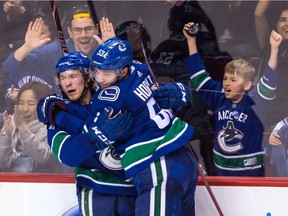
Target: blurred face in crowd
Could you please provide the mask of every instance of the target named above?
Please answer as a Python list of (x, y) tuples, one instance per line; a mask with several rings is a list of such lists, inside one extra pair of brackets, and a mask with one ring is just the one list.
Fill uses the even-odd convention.
[(48, 25), (44, 24), (46, 23), (44, 22), (42, 29), (40, 38), (41, 40), (47, 38), (51, 38), (51, 33), (49, 28)]
[(82, 72), (78, 69), (72, 69), (74, 70), (69, 70), (59, 73), (59, 83), (63, 92), (64, 92), (70, 101), (78, 101), (81, 97), (81, 103), (84, 104), (88, 104), (92, 97), (90, 91), (84, 91), (85, 89), (85, 85), (88, 85), (89, 79), (85, 79), (82, 74)]
[(32, 121), (37, 119), (37, 114), (36, 110), (38, 101), (33, 91), (31, 90), (24, 90), (21, 95), (19, 99), (18, 105), (18, 109), (23, 118), (23, 119), (26, 125)]
[(282, 36), (284, 40), (288, 40), (288, 9), (285, 9), (281, 14), (277, 23), (277, 32)]
[(89, 17), (84, 17), (82, 18), (77, 18), (72, 20), (71, 23), (71, 27), (68, 27), (68, 32), (74, 43), (75, 49), (76, 51), (80, 51), (87, 55), (88, 55), (94, 51), (97, 43), (93, 36), (94, 35), (98, 34), (98, 25), (96, 26), (94, 25), (93, 20)]

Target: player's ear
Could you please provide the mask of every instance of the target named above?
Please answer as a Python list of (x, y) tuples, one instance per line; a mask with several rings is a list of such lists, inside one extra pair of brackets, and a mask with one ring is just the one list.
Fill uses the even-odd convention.
[(248, 81), (244, 82), (244, 89), (245, 91), (249, 91), (252, 87), (253, 83), (251, 81)]
[(129, 70), (128, 67), (126, 67), (122, 69), (120, 77), (121, 76), (123, 78), (124, 78), (128, 75), (129, 75), (128, 72), (129, 74)]

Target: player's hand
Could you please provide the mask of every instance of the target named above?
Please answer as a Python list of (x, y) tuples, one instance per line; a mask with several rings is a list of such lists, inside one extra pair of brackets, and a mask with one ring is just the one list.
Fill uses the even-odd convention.
[(129, 133), (132, 128), (133, 124), (133, 120), (132, 113), (127, 111), (122, 112), (124, 113), (119, 113), (115, 116), (111, 118), (113, 111), (112, 107), (107, 107), (99, 114), (98, 112), (97, 114), (95, 123), (89, 128), (88, 132), (90, 140), (97, 145), (98, 149), (101, 150), (111, 145), (118, 139), (125, 136)]
[(188, 87), (180, 83), (164, 83), (166, 84), (161, 84), (159, 88), (158, 88), (153, 91), (153, 95), (156, 100), (161, 108), (168, 109), (174, 109), (178, 110), (180, 108), (184, 106), (189, 102), (190, 96), (190, 92)]
[(116, 37), (116, 36), (113, 25), (109, 20), (108, 18), (102, 17), (102, 18), (99, 23), (100, 24), (101, 38), (97, 35), (93, 35), (93, 36), (98, 43), (100, 45), (106, 41), (107, 40), (111, 38)]
[(47, 96), (40, 99), (37, 105), (37, 113), (39, 121), (45, 124), (55, 124), (54, 120), (57, 114), (61, 111), (66, 111), (67, 109), (67, 105), (69, 102), (68, 100), (64, 99), (57, 94), (51, 94)]

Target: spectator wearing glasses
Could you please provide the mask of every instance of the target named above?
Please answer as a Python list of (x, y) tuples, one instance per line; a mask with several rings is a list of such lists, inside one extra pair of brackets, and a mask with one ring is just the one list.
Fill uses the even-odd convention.
[[(57, 41), (50, 43), (51, 38), (41, 38), (41, 32), (43, 29), (43, 19), (37, 19), (33, 22), (30, 22), (25, 37), (25, 43), (8, 57), (4, 63), (4, 69), (8, 75), (8, 80), (21, 80), (22, 77), (29, 75), (32, 79), (37, 77), (36, 81), (43, 82), (50, 85), (54, 92), (58, 92), (59, 90), (54, 81), (54, 73), (57, 60), (63, 55), (59, 42)], [(89, 56), (91, 56), (98, 46), (97, 40), (101, 38), (97, 36), (99, 32), (98, 20), (93, 20), (91, 12), (86, 5), (82, 6), (73, 7), (69, 16), (70, 17), (67, 29), (70, 38), (65, 40), (67, 46), (68, 52), (80, 51)], [(8, 84), (9, 89), (12, 86)]]

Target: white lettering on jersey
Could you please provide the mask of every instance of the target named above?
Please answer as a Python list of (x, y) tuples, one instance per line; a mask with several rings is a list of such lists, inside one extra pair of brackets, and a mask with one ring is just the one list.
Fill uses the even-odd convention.
[(218, 112), (218, 120), (235, 120), (245, 123), (245, 122), (248, 117), (249, 116), (243, 113), (239, 113), (239, 112), (235, 110), (231, 112), (229, 111), (231, 110), (223, 110), (225, 111)]
[(147, 85), (145, 81), (143, 81), (133, 92), (140, 98), (142, 99), (140, 100), (146, 101), (149, 97), (150, 96), (152, 95), (152, 91), (151, 90)]

